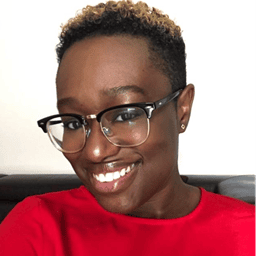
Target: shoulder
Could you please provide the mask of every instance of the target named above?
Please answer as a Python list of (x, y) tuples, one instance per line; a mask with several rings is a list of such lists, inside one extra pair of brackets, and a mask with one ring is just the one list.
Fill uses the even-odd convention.
[(66, 216), (76, 212), (79, 210), (79, 212), (85, 212), (89, 208), (90, 208), (94, 201), (93, 197), (83, 185), (81, 187), (74, 189), (56, 192), (53, 192), (35, 196), (30, 197), (24, 200), (30, 201), (31, 207), (39, 207), (41, 212), (44, 216), (48, 214), (48, 215), (57, 217), (65, 214)]
[(229, 223), (229, 225), (235, 225), (248, 226), (254, 227), (255, 219), (255, 206), (253, 205), (237, 199), (222, 195), (213, 193), (202, 189), (201, 208), (201, 212), (204, 216), (208, 216), (212, 220), (214, 220), (219, 223)]
[(31, 221), (34, 219), (39, 219), (43, 215), (45, 218), (47, 215), (47, 213), (52, 211), (57, 213), (62, 211), (67, 209), (67, 211), (73, 207), (75, 207), (81, 203), (81, 201), (91, 201), (89, 193), (82, 185), (80, 188), (63, 191), (57, 192), (53, 192), (40, 195), (30, 196), (26, 198), (15, 206), (11, 212), (9, 213), (0, 226), (1, 229), (6, 223), (15, 223), (16, 221), (20, 221), (20, 219), (25, 220)]
[[(38, 253), (42, 251), (45, 234), (47, 234), (47, 239), (53, 241), (58, 236), (59, 232), (69, 221), (74, 219), (73, 215), (75, 211), (74, 208), (77, 210), (79, 206), (81, 207), (83, 200), (87, 200), (90, 201), (90, 195), (85, 188), (79, 187), (81, 188), (64, 191), (49, 193), (41, 195), (32, 196), (28, 197), (16, 205), (3, 221), (0, 226), (0, 255), (32, 255), (36, 252)], [(13, 246), (13, 241), (15, 241), (15, 246)]]
[(82, 200), (89, 200), (91, 199), (89, 193), (85, 188), (86, 187), (82, 186), (81, 187), (69, 190), (54, 192), (44, 194), (30, 197), (31, 199), (36, 200), (42, 204), (52, 204), (60, 206), (63, 205), (63, 206), (68, 205), (72, 202), (73, 205), (78, 202)]
[(202, 197), (204, 197), (204, 200), (208, 207), (210, 207), (212, 210), (217, 209), (229, 211), (236, 212), (242, 215), (250, 216), (255, 214), (255, 206), (238, 199), (223, 195), (217, 194), (210, 192), (207, 191), (203, 189), (203, 193)]

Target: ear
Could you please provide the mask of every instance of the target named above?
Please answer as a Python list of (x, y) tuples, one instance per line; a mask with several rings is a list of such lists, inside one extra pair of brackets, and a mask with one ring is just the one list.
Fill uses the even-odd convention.
[[(177, 102), (177, 111), (178, 125), (179, 125), (178, 129), (179, 133), (183, 133), (188, 125), (189, 120), (191, 112), (193, 101), (194, 99), (195, 89), (193, 84), (188, 84), (190, 85), (187, 85), (180, 95)], [(180, 127), (185, 124), (185, 128), (183, 129)]]

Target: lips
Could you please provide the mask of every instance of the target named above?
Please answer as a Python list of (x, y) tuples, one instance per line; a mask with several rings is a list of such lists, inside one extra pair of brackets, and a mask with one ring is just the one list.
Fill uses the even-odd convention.
[(117, 180), (124, 176), (128, 173), (135, 167), (135, 163), (132, 163), (134, 164), (127, 166), (129, 167), (123, 168), (119, 171), (111, 172), (103, 173), (97, 174), (99, 175), (93, 174), (93, 176), (97, 181), (102, 182), (112, 182), (113, 180)]
[(98, 191), (100, 193), (104, 193), (117, 192), (125, 189), (130, 186), (130, 185), (133, 181), (139, 168), (141, 162), (139, 160), (138, 162), (127, 164), (126, 165), (122, 164), (124, 166), (117, 166), (120, 164), (116, 163), (111, 163), (107, 164), (102, 172), (97, 174), (93, 173), (91, 177), (91, 185), (93, 186), (94, 190)]

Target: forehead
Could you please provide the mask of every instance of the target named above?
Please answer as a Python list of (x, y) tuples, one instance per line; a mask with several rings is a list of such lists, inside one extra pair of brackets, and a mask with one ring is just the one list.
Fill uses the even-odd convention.
[[(167, 77), (154, 67), (149, 59), (150, 54), (148, 48), (148, 44), (145, 38), (136, 38), (129, 36), (100, 36), (95, 38), (86, 39), (76, 43), (67, 50), (62, 59), (57, 75), (57, 93), (58, 99), (72, 97), (81, 100), (94, 101), (97, 99), (102, 101), (104, 96), (109, 97), (119, 95), (128, 91), (134, 93), (138, 93), (142, 92), (149, 97), (165, 94), (168, 89), (169, 81)], [(121, 88), (127, 86), (128, 90), (120, 90), (115, 88)], [(139, 90), (133, 90), (137, 86)]]

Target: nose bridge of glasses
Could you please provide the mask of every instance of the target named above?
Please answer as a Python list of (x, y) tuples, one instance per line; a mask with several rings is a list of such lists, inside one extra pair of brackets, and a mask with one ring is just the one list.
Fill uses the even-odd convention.
[(90, 114), (92, 115), (88, 115), (87, 114), (86, 119), (96, 119), (98, 117), (94, 114)]
[[(98, 122), (96, 122), (96, 123), (100, 122), (98, 121), (97, 116), (98, 115), (93, 114), (89, 114), (91, 115), (87, 115), (84, 117), (88, 120), (91, 120), (96, 119)], [(86, 131), (86, 137), (88, 138), (90, 135), (92, 131), (92, 127), (89, 128), (88, 126), (88, 129)], [(101, 127), (100, 125), (100, 129), (102, 133)]]

